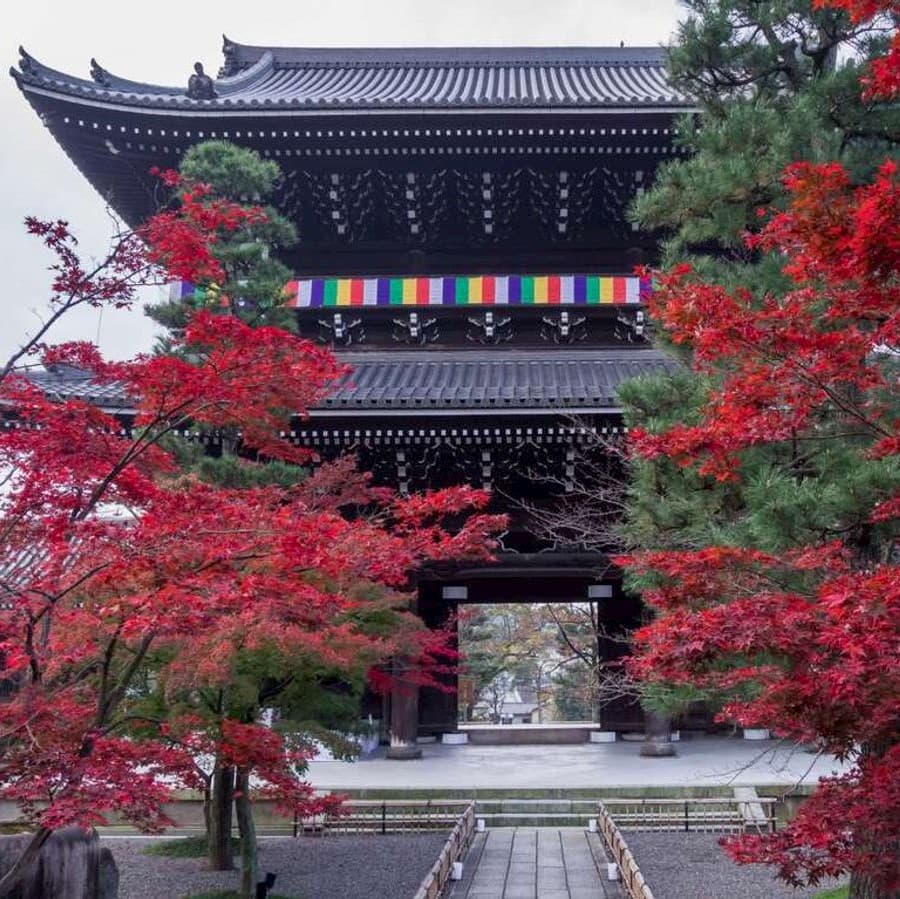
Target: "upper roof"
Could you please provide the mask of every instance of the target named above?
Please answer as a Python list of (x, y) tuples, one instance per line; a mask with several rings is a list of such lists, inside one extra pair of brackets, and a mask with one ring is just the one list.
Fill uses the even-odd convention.
[(403, 110), (444, 109), (614, 108), (689, 109), (694, 104), (670, 85), (665, 72), (665, 50), (652, 47), (484, 48), (288, 48), (241, 45), (225, 38), (223, 50), (225, 62), (214, 85), (215, 99), (189, 99), (185, 87), (168, 87), (137, 82), (113, 75), (91, 60), (91, 80), (74, 77), (47, 67), (22, 50), (19, 68), (10, 70), (22, 89), (34, 88), (114, 105), (188, 109), (198, 112), (232, 109), (275, 109), (296, 108), (312, 110), (369, 109)]

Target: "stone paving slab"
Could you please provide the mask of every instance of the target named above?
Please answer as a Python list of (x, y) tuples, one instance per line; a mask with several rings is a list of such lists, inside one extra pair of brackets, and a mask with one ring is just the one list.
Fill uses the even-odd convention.
[(816, 758), (796, 748), (776, 742), (750, 742), (728, 737), (705, 737), (677, 743), (677, 757), (647, 759), (639, 756), (640, 744), (622, 741), (610, 744), (485, 746), (430, 743), (422, 744), (423, 758), (410, 761), (386, 760), (382, 753), (356, 762), (314, 761), (309, 764), (309, 779), (317, 789), (488, 790), (570, 789), (792, 785), (801, 782), (816, 784), (820, 777), (845, 770), (841, 764), (829, 757)]
[(607, 882), (601, 873), (607, 859), (598, 836), (577, 828), (503, 828), (477, 834), (464, 863), (463, 879), (455, 884), (448, 899), (620, 899), (621, 894), (616, 884)]

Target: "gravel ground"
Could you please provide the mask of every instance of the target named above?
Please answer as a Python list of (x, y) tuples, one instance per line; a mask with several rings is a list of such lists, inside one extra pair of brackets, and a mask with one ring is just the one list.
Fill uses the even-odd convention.
[[(260, 838), (260, 872), (272, 871), (278, 875), (274, 893), (299, 899), (347, 899), (358, 894), (371, 899), (409, 899), (436, 860), (448, 835), (442, 832), (410, 835), (337, 835), (294, 839), (284, 837)], [(235, 872), (213, 872), (203, 869), (204, 859), (180, 859), (142, 855), (150, 840), (107, 838), (102, 842), (111, 848), (120, 872), (119, 899), (179, 899), (186, 894), (237, 887), (239, 875)]]
[(737, 866), (727, 857), (718, 842), (719, 835), (696, 833), (649, 833), (625, 832), (623, 835), (656, 899), (780, 899), (809, 899), (821, 890), (840, 885), (837, 881), (820, 885), (814, 889), (794, 889), (774, 879), (771, 868), (759, 865)]

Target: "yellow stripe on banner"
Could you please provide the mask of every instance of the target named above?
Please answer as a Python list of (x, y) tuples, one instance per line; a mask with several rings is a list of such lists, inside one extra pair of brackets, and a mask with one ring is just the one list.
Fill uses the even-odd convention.
[(351, 285), (349, 279), (339, 279), (337, 282), (337, 306), (346, 306), (350, 304), (350, 291)]
[(416, 278), (404, 278), (402, 281), (402, 305), (416, 305)]
[(600, 300), (601, 304), (612, 304), (614, 301), (614, 292), (613, 279), (610, 277), (600, 277)]
[(546, 303), (548, 300), (548, 278), (545, 276), (539, 276), (534, 278), (534, 303)]
[(479, 276), (469, 278), (469, 283), (468, 302), (470, 305), (477, 304), (482, 304), (483, 298), (483, 278)]

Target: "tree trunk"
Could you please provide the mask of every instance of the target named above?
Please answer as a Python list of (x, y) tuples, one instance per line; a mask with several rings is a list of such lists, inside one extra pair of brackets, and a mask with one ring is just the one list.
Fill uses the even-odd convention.
[(0, 897), (8, 896), (18, 887), (29, 873), (32, 866), (37, 860), (44, 844), (54, 831), (49, 828), (39, 828), (33, 835), (27, 846), (10, 870), (0, 878)]
[(232, 847), (232, 811), (234, 796), (235, 771), (233, 767), (223, 766), (217, 761), (212, 777), (208, 805), (205, 813), (207, 828), (209, 869), (214, 870), (233, 870), (234, 866)]
[(254, 899), (259, 878), (257, 841), (250, 794), (250, 778), (248, 769), (240, 768), (237, 773), (235, 796), (235, 805), (241, 842), (241, 882), (240, 893), (243, 899)]
[(900, 899), (900, 890), (890, 890), (880, 887), (870, 878), (861, 874), (854, 872), (851, 876), (849, 895), (849, 899)]

